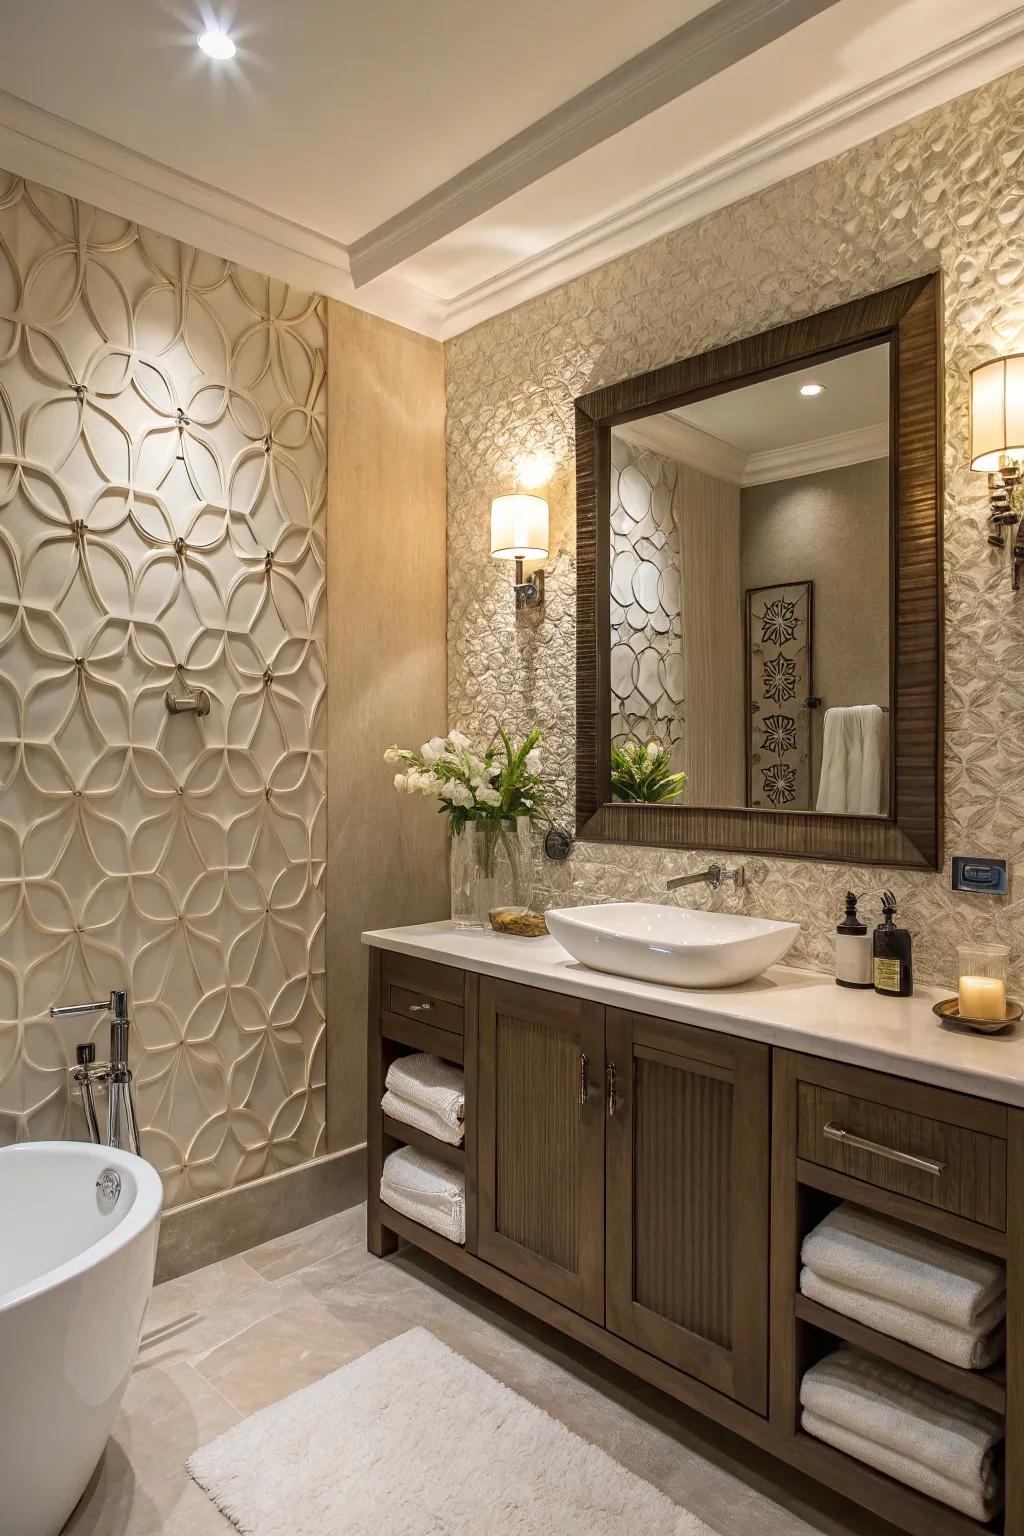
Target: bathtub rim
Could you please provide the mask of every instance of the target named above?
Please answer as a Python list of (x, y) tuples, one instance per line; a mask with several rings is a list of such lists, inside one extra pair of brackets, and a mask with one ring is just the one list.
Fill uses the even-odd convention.
[(130, 1173), (135, 1182), (136, 1194), (130, 1210), (111, 1230), (61, 1264), (5, 1293), (0, 1293), (0, 1317), (23, 1303), (55, 1289), (109, 1259), (128, 1246), (160, 1217), (163, 1204), (163, 1184), (155, 1168), (145, 1159), (123, 1150), (93, 1143), (65, 1140), (20, 1143), (0, 1149), (0, 1158), (26, 1156), (53, 1159), (70, 1156), (83, 1157), (96, 1167), (97, 1173), (107, 1167)]

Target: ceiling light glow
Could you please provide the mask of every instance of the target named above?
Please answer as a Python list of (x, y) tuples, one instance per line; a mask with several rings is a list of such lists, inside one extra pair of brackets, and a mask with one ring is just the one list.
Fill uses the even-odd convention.
[(800, 386), (800, 394), (805, 397), (814, 397), (820, 395), (825, 391), (826, 387), (820, 383), (811, 381)]
[(226, 60), (232, 58), (236, 51), (236, 45), (228, 35), (218, 28), (211, 28), (197, 37), (198, 46), (210, 57), (219, 60)]

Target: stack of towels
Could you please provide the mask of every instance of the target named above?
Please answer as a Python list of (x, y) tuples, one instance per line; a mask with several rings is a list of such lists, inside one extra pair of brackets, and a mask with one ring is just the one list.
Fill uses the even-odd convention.
[(456, 1243), (465, 1244), (465, 1173), (411, 1147), (403, 1146), (391, 1153), (384, 1161), (380, 1190), (381, 1200), (394, 1209)]
[(983, 1523), (993, 1518), (1003, 1504), (1003, 1422), (999, 1416), (904, 1371), (851, 1348), (842, 1348), (805, 1372), (801, 1385), (802, 1425), (804, 1431), (903, 1483)]
[(461, 1145), (464, 1135), (464, 1074), (461, 1068), (432, 1054), (418, 1053), (397, 1058), (387, 1071), (382, 1110), (392, 1118), (419, 1129), (439, 1140), (454, 1145)]
[(973, 1253), (899, 1222), (844, 1202), (830, 1214), (803, 1240), (800, 1290), (807, 1298), (870, 1327), (964, 1369), (985, 1369), (1005, 1355), (1006, 1284), (1005, 1264)]

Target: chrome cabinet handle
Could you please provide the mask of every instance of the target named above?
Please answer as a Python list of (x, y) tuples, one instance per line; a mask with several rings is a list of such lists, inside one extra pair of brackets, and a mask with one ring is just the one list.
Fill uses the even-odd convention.
[(410, 1004), (408, 1010), (410, 1013), (425, 1012), (432, 1010), (433, 1004), (430, 1000), (418, 1003)]
[(945, 1163), (903, 1152), (857, 1136), (829, 1121), (824, 1125), (824, 1134), (826, 1138), (919, 1170), (934, 1176), (941, 1175), (945, 1167)]
[(608, 1116), (613, 1117), (616, 1112), (617, 1105), (616, 1082), (616, 1070), (613, 1062), (608, 1062), (606, 1069), (607, 1098)]
[(589, 1095), (589, 1061), (586, 1053), (580, 1053), (579, 1101), (581, 1106), (586, 1105)]

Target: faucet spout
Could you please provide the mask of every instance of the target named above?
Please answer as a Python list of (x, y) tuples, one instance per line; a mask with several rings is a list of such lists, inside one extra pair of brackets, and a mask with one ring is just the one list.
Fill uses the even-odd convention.
[(108, 1091), (108, 1111), (107, 1146), (120, 1146), (123, 1131), (130, 1151), (141, 1156), (141, 1147), (132, 1089), (133, 1075), (128, 1058), (130, 1025), (126, 990), (112, 991), (108, 1000), (50, 1008), (51, 1017), (57, 1018), (107, 1011), (111, 1013), (109, 1062), (94, 1066), (95, 1052), (92, 1046), (78, 1047), (78, 1064), (73, 1075), (81, 1090), (90, 1139), (99, 1144), (100, 1137), (93, 1099), (93, 1083), (105, 1084)]
[(683, 887), (705, 883), (713, 890), (717, 890), (725, 883), (729, 881), (737, 891), (745, 885), (745, 866), (741, 865), (730, 869), (720, 863), (713, 863), (706, 869), (693, 874), (673, 877), (667, 881), (666, 888), (670, 892)]

